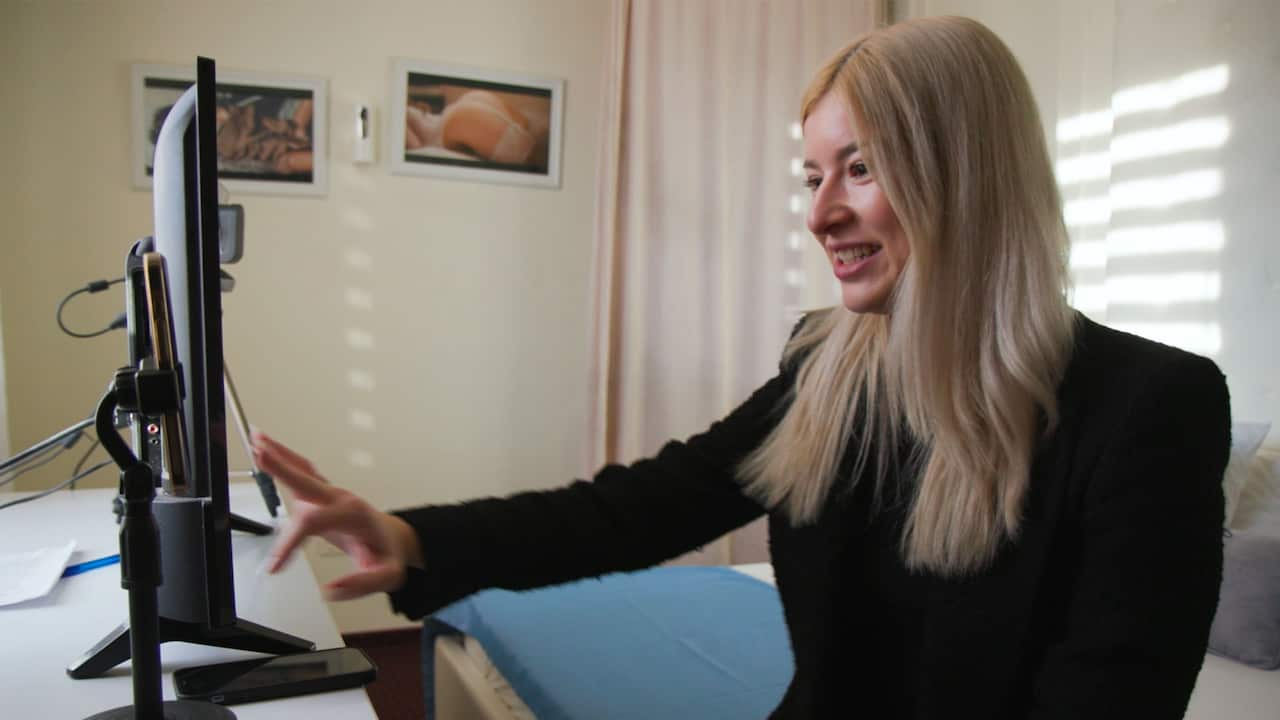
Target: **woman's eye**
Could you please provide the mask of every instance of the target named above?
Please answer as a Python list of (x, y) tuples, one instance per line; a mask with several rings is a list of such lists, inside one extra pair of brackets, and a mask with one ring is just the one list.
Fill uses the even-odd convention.
[(821, 177), (817, 176), (812, 176), (805, 179), (804, 186), (812, 192), (817, 190), (817, 189), (821, 183)]
[(866, 164), (860, 161), (859, 162), (855, 162), (850, 165), (849, 170), (850, 176), (856, 179), (864, 178), (870, 174)]

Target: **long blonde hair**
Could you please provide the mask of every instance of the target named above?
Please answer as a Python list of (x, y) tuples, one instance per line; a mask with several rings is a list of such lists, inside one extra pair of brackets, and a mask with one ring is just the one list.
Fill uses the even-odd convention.
[[(767, 440), (738, 467), (748, 491), (798, 524), (816, 521), (837, 482), (857, 483), (871, 474), (877, 508), (889, 476), (911, 501), (900, 547), (907, 566), (954, 577), (987, 568), (1003, 541), (1017, 537), (1036, 442), (1057, 426), (1056, 391), (1072, 352), (1075, 319), (1066, 299), (1068, 248), (1059, 195), (1030, 86), (1009, 49), (986, 27), (970, 19), (933, 17), (903, 22), (866, 34), (835, 54), (812, 81), (802, 101), (802, 122), (822, 98), (834, 92), (848, 104), (864, 158), (903, 228), (912, 252), (895, 286), (887, 315), (856, 314), (839, 307), (815, 313), (801, 327), (784, 351), (784, 363), (799, 363), (788, 409)], [(907, 439), (916, 452), (907, 466), (894, 462)], [(852, 451), (852, 477), (838, 478), (843, 459)]]

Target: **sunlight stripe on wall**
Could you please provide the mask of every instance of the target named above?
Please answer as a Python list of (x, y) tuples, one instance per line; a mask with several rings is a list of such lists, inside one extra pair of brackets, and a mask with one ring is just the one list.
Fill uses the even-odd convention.
[(1106, 302), (1108, 306), (1124, 305), (1141, 306), (1163, 306), (1176, 303), (1217, 301), (1221, 293), (1220, 273), (1215, 272), (1186, 272), (1182, 273), (1164, 273), (1156, 275), (1117, 275), (1107, 277), (1105, 282)]
[(1111, 208), (1115, 210), (1144, 209), (1163, 209), (1179, 204), (1220, 196), (1222, 185), (1222, 172), (1217, 169), (1203, 169), (1145, 179), (1114, 183), (1109, 192)]
[(1125, 257), (1193, 253), (1209, 253), (1221, 251), (1225, 245), (1223, 224), (1218, 221), (1190, 221), (1170, 224), (1145, 226), (1113, 230), (1107, 235), (1105, 253), (1113, 257)]
[(1226, 117), (1219, 116), (1192, 120), (1181, 123), (1114, 136), (1108, 151), (1080, 154), (1063, 158), (1056, 167), (1056, 174), (1060, 186), (1109, 178), (1114, 165), (1194, 151), (1218, 149), (1224, 146), (1230, 135), (1230, 125)]
[(1064, 118), (1056, 125), (1056, 139), (1062, 143), (1103, 135), (1112, 132), (1115, 118), (1144, 111), (1169, 109), (1181, 103), (1200, 97), (1220, 93), (1229, 85), (1230, 77), (1229, 67), (1224, 64), (1189, 72), (1168, 80), (1140, 85), (1120, 90), (1113, 94), (1110, 109), (1087, 112)]
[(1081, 241), (1072, 243), (1069, 266), (1074, 270), (1105, 267), (1107, 263), (1108, 253), (1106, 241)]
[(1083, 113), (1065, 118), (1058, 123), (1056, 133), (1057, 141), (1062, 142), (1068, 142), (1089, 137), (1093, 137), (1110, 133), (1113, 127), (1114, 115), (1109, 109)]
[(1112, 112), (1116, 117), (1152, 110), (1165, 110), (1192, 99), (1220, 93), (1229, 85), (1230, 75), (1228, 66), (1224, 64), (1185, 73), (1172, 79), (1125, 88), (1115, 93), (1112, 98)]
[(1220, 195), (1222, 186), (1222, 172), (1216, 169), (1203, 169), (1152, 178), (1115, 183), (1111, 187), (1108, 196), (1091, 196), (1065, 203), (1063, 212), (1066, 225), (1073, 228), (1110, 223), (1113, 211), (1140, 209), (1164, 209), (1178, 204), (1212, 198)]
[(1094, 314), (1106, 312), (1107, 307), (1107, 299), (1106, 288), (1100, 284), (1080, 284), (1071, 288), (1069, 304), (1081, 312), (1087, 314)]
[(1096, 225), (1104, 225), (1110, 222), (1112, 209), (1111, 200), (1108, 196), (1093, 196), (1067, 202), (1063, 208), (1064, 223), (1071, 228), (1077, 228)]

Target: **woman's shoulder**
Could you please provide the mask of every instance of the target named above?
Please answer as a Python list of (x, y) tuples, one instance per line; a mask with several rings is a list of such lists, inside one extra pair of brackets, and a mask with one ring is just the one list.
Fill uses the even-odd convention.
[(1185, 372), (1203, 372), (1217, 366), (1209, 358), (1122, 330), (1104, 325), (1078, 314), (1075, 347), (1068, 373), (1077, 370), (1092, 374), (1101, 373), (1114, 377), (1128, 378), (1148, 376), (1162, 368), (1181, 369)]
[(1212, 359), (1081, 318), (1076, 337), (1076, 350), (1059, 393), (1060, 426), (1044, 450), (1049, 458), (1064, 459), (1063, 452), (1076, 459), (1066, 464), (1084, 502), (1097, 502), (1117, 497), (1152, 498), (1179, 488), (1188, 493), (1218, 493), (1230, 445), (1230, 400), (1225, 378)]
[(1102, 410), (1111, 413), (1129, 410), (1144, 398), (1153, 399), (1165, 392), (1178, 391), (1191, 398), (1204, 393), (1187, 391), (1193, 389), (1215, 393), (1220, 387), (1225, 396), (1225, 379), (1218, 367), (1210, 358), (1108, 326), (1079, 315), (1073, 354), (1061, 387), (1060, 400), (1067, 405), (1079, 405), (1087, 416)]

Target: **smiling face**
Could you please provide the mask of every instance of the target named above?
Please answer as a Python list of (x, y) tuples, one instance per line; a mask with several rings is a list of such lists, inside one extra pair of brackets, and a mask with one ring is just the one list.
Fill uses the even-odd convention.
[(803, 126), (804, 172), (813, 198), (806, 225), (825, 250), (841, 289), (843, 305), (855, 313), (887, 313), (892, 291), (911, 253), (907, 238), (883, 191), (874, 178), (859, 150), (853, 122), (846, 104), (834, 93), (829, 93), (814, 105)]

